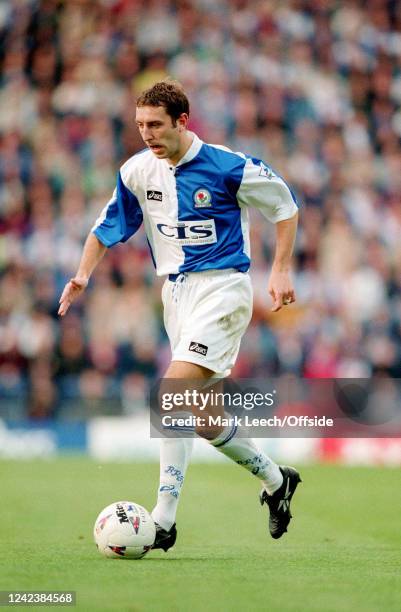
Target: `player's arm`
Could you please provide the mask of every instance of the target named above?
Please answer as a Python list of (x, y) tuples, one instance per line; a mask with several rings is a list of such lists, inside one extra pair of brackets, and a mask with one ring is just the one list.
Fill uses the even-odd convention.
[(276, 223), (276, 246), (274, 259), (268, 285), (268, 290), (273, 300), (273, 305), (271, 309), (274, 312), (280, 310), (283, 305), (295, 302), (295, 293), (290, 274), (291, 260), (295, 242), (298, 218), (298, 212), (294, 216), (289, 219), (283, 220)]
[[(86, 240), (78, 270), (75, 276), (66, 285), (60, 298), (58, 315), (64, 316), (72, 303), (87, 287), (91, 274), (102, 258), (106, 250), (116, 244), (128, 240), (139, 228), (144, 218), (137, 197), (126, 184), (120, 171), (117, 177), (117, 185), (112, 197), (100, 214)], [(130, 180), (125, 166), (125, 181)]]
[(64, 316), (67, 312), (71, 304), (86, 288), (88, 284), (90, 276), (102, 258), (107, 248), (92, 232), (88, 236), (85, 243), (78, 270), (76, 274), (65, 286), (59, 302), (60, 306), (58, 312), (59, 316)]
[(284, 305), (295, 301), (295, 294), (290, 275), (290, 265), (295, 239), (298, 215), (298, 210), (295, 197), (283, 179), (277, 175), (261, 161), (248, 158), (245, 164), (242, 181), (237, 194), (237, 200), (241, 206), (251, 206), (257, 208), (268, 220), (276, 225), (276, 249), (271, 273), (268, 284), (268, 290), (273, 299), (272, 311), (276, 312)]

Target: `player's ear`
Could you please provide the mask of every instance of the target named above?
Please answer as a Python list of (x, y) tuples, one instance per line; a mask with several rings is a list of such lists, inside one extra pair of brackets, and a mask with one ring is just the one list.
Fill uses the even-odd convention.
[(177, 123), (179, 131), (181, 132), (187, 128), (188, 120), (189, 119), (188, 114), (184, 113), (182, 113), (177, 120)]

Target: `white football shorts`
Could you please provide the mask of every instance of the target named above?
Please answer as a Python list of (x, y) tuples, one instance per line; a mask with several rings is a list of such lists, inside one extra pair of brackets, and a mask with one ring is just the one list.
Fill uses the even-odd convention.
[(252, 317), (253, 296), (250, 275), (232, 270), (214, 270), (179, 274), (174, 282), (167, 277), (162, 290), (162, 299), (164, 307), (164, 323), (170, 342), (172, 353), (172, 361), (185, 361), (201, 365), (215, 372), (215, 377), (228, 376), (235, 363), (239, 350), (241, 339)]

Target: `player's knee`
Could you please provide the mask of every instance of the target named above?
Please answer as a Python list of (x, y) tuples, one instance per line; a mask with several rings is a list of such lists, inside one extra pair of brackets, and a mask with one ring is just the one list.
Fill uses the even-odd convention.
[(218, 437), (224, 428), (223, 426), (207, 423), (201, 424), (196, 427), (195, 431), (197, 435), (209, 441), (213, 440)]

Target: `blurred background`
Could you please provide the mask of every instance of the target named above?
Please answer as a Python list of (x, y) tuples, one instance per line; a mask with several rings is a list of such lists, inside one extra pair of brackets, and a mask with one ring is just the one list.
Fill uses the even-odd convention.
[(65, 283), (75, 273), (85, 237), (113, 191), (119, 165), (143, 146), (134, 123), (136, 97), (142, 90), (168, 74), (182, 81), (192, 103), (190, 126), (205, 141), (222, 144), (263, 159), (286, 179), (296, 193), (301, 209), (294, 270), (297, 304), (271, 316), (267, 284), (274, 245), (274, 229), (255, 212), (252, 216), (252, 274), (255, 291), (254, 317), (243, 342), (234, 376), (248, 378), (286, 373), (307, 377), (368, 377), (378, 372), (401, 378), (401, 108), (401, 4), (393, 0), (304, 1), (242, 0), (67, 0), (10, 0), (0, 4), (0, 418), (42, 424), (55, 417), (74, 420), (99, 415), (134, 415), (146, 409), (148, 383), (164, 373), (171, 354), (163, 328), (160, 299), (161, 279), (156, 279), (142, 228), (129, 243), (112, 248), (95, 273), (85, 296), (61, 321), (57, 316), (58, 300)]

